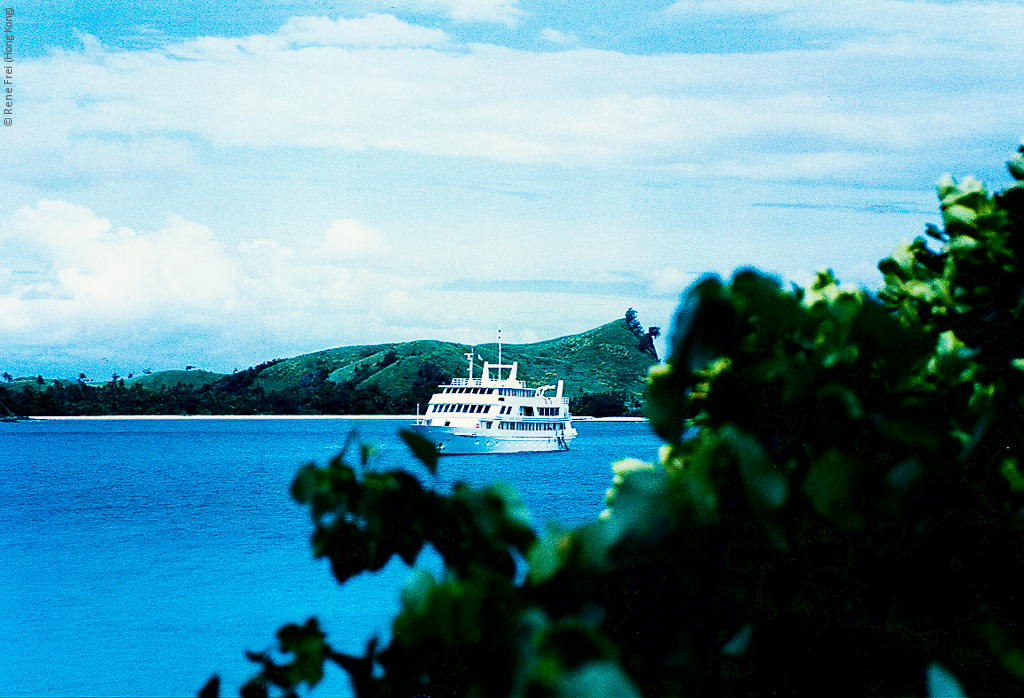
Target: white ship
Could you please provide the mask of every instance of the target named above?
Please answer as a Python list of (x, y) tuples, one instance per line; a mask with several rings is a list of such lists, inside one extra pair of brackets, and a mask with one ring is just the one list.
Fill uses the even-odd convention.
[(559, 379), (557, 386), (547, 385), (532, 389), (516, 378), (517, 362), (502, 364), (500, 342), (498, 364), (484, 363), (481, 378), (473, 377), (473, 352), (466, 353), (469, 363), (469, 377), (453, 379), (450, 384), (440, 386), (429, 402), (424, 415), (413, 422), (412, 430), (432, 442), (441, 454), (485, 454), (568, 450), (570, 442), (578, 434), (572, 426), (567, 397), (563, 397), (563, 381)]

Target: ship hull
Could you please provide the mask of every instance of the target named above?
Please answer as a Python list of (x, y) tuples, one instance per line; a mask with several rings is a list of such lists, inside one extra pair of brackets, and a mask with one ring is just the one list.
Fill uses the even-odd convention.
[(411, 429), (434, 444), (440, 454), (447, 455), (496, 454), (530, 452), (545, 452), (569, 450), (570, 443), (575, 436), (575, 429), (565, 435), (547, 433), (524, 435), (497, 434), (492, 430), (481, 430), (458, 427), (449, 427), (414, 424)]

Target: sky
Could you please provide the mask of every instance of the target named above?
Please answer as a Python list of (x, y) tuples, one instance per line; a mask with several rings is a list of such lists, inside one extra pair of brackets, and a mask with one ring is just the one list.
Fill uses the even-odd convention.
[(1012, 182), (1003, 165), (1023, 137), (1024, 3), (1007, 1), (765, 0), (592, 1), (466, 0), (152, 2), (5, 0), (3, 60), (10, 123), (0, 126), (0, 369), (19, 376), (109, 379), (110, 375), (195, 366), (220, 373), (332, 347), (426, 339), (479, 343), (536, 341), (585, 331), (637, 310), (641, 323), (668, 331), (681, 294), (698, 276), (753, 266), (799, 284), (828, 267), (843, 281), (874, 290), (881, 283), (876, 262), (939, 218), (934, 183), (943, 175), (976, 176), (995, 190)]

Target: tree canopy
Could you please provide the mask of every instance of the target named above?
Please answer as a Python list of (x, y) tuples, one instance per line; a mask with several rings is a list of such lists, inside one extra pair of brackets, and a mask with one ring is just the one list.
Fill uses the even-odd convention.
[[(444, 558), (443, 577), (415, 571), (407, 585), (388, 646), (371, 641), (361, 657), (335, 652), (314, 619), (280, 629), (280, 654), (250, 654), (260, 669), (242, 694), (256, 696), (314, 686), (332, 664), (348, 672), (359, 695), (739, 695), (779, 693), (925, 695), (960, 687), (971, 696), (1019, 694), (1024, 688), (1024, 645), (1021, 637), (1024, 511), (1024, 350), (1021, 317), (1024, 307), (1024, 145), (1009, 165), (1017, 184), (993, 195), (974, 179), (944, 179), (938, 187), (944, 226), (903, 245), (878, 265), (886, 280), (878, 296), (842, 284), (825, 271), (807, 288), (789, 287), (756, 270), (741, 270), (728, 281), (709, 275), (688, 290), (677, 313), (669, 360), (651, 371), (647, 411), (653, 428), (666, 440), (658, 462), (619, 461), (603, 515), (576, 529), (537, 532), (527, 524), (519, 498), (502, 485), (437, 492), (404, 471), (375, 472), (364, 448), (355, 466), (344, 453), (325, 467), (305, 466), (292, 484), (292, 494), (313, 516), (313, 553), (328, 558), (337, 581), (380, 568), (395, 555), (410, 563), (428, 543)], [(430, 445), (405, 432), (413, 454), (433, 470), (439, 463)]]

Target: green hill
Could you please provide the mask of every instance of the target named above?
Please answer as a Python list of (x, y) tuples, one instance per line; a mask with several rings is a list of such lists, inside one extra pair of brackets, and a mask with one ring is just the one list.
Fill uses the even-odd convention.
[(192, 370), (166, 370), (124, 379), (125, 387), (130, 388), (136, 384), (147, 390), (158, 391), (162, 388), (171, 388), (180, 384), (185, 386), (197, 388), (218, 381), (226, 376), (222, 374), (196, 369)]
[[(475, 346), (430, 340), (412, 342), (344, 347), (308, 354), (277, 362), (261, 371), (255, 382), (265, 390), (278, 391), (314, 383), (322, 378), (333, 383), (366, 389), (375, 388), (392, 399), (407, 394), (430, 367), (449, 378), (467, 376), (467, 361), (464, 355), (472, 349), (484, 360), (497, 363), (497, 343)], [(529, 344), (502, 344), (502, 358), (505, 363), (518, 362), (518, 377), (531, 387), (565, 381), (565, 394), (571, 397), (583, 393), (619, 392), (628, 398), (642, 400), (648, 368), (656, 362), (652, 355), (638, 350), (638, 340), (621, 319), (583, 333)], [(479, 376), (484, 362), (477, 359), (473, 375)]]
[[(467, 375), (466, 352), (475, 351), (474, 376), (481, 376), (484, 361), (498, 363), (496, 343), (475, 346), (429, 340), (409, 342), (341, 347), (284, 359), (277, 359), (228, 375), (194, 369), (161, 371), (99, 384), (19, 378), (0, 385), (0, 413), (29, 415), (126, 414), (407, 414), (424, 407), (438, 384)], [(638, 339), (622, 319), (585, 332), (530, 344), (504, 344), (503, 363), (519, 362), (518, 377), (530, 387), (555, 384), (564, 379), (564, 393), (584, 415), (635, 413), (642, 404), (646, 377), (655, 357), (639, 348)]]

